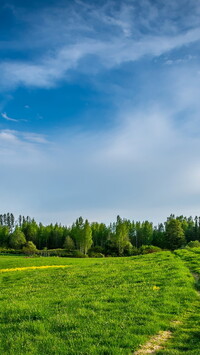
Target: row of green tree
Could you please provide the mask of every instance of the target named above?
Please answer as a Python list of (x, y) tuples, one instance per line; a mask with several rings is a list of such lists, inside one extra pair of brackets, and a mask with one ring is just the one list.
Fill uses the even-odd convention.
[(94, 222), (90, 223), (86, 220), (80, 217), (69, 227), (58, 224), (52, 224), (45, 226), (41, 223), (37, 224), (35, 220), (28, 217), (20, 216), (17, 220), (12, 213), (0, 214), (0, 248), (10, 248), (18, 250), (26, 246), (26, 242), (32, 242), (38, 250), (47, 249), (64, 249), (70, 251), (77, 250), (84, 254), (98, 252), (107, 255), (132, 255), (139, 248), (143, 245), (151, 245), (165, 249), (173, 250), (184, 246), (190, 242), (196, 240), (200, 241), (200, 217), (189, 217), (170, 215), (165, 222), (154, 226), (152, 222), (146, 221), (142, 222), (123, 219), (118, 215), (116, 221), (107, 226), (103, 223)]

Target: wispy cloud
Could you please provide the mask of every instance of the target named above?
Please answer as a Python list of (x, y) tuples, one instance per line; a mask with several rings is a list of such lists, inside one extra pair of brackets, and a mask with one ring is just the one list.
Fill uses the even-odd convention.
[(19, 120), (9, 117), (6, 112), (2, 113), (1, 112), (1, 116), (8, 121), (16, 122), (20, 121)]
[[(193, 27), (189, 26), (187, 16), (178, 17), (179, 5), (174, 6), (171, 1), (161, 9), (147, 0), (143, 0), (138, 9), (136, 2), (119, 3), (118, 7), (114, 6), (113, 2), (109, 1), (104, 5), (95, 6), (77, 0), (72, 6), (48, 8), (37, 14), (28, 17), (30, 28), (35, 31), (28, 36), (32, 38), (31, 43), (42, 43), (43, 50), (34, 55), (34, 59), (30, 61), (5, 60), (0, 63), (0, 71), (2, 79), (1, 90), (21, 85), (46, 88), (55, 86), (61, 80), (69, 80), (71, 70), (82, 71), (82, 60), (85, 59), (88, 63), (84, 70), (91, 73), (91, 57), (97, 57), (92, 62), (96, 72), (121, 65), (126, 62), (136, 61), (145, 56), (157, 57), (176, 49), (190, 45), (200, 40), (200, 27), (194, 19), (194, 12), (188, 14), (189, 18), (193, 18)], [(175, 26), (174, 15), (178, 19)], [(193, 5), (198, 9), (193, 0)], [(164, 24), (161, 18), (165, 19)], [(39, 19), (35, 18), (38, 14)], [(168, 14), (168, 22), (166, 20)]]
[(1, 130), (0, 133), (0, 140), (1, 144), (3, 143), (7, 143), (8, 141), (8, 143), (12, 142), (14, 143), (18, 143), (18, 140), (15, 134), (13, 134), (13, 131), (5, 130)]
[[(193, 132), (188, 133), (184, 126), (184, 122), (180, 122), (179, 126), (175, 126), (174, 117), (181, 106), (167, 110), (162, 107), (149, 107), (144, 110), (127, 110), (123, 109), (118, 118), (118, 125), (105, 132), (64, 132), (54, 139), (54, 144), (37, 144), (38, 139), (44, 141), (46, 137), (30, 133), (6, 130), (0, 132), (0, 141), (1, 147), (0, 162), (6, 173), (3, 179), (3, 186), (9, 187), (5, 177), (9, 175), (9, 183), (13, 205), (18, 206), (17, 213), (24, 210), (28, 213), (43, 221), (58, 221), (64, 223), (71, 223), (79, 214), (94, 220), (103, 220), (107, 223), (118, 214), (135, 219), (151, 218), (156, 222), (163, 219), (173, 211), (177, 213), (198, 214), (200, 191), (198, 181), (200, 161), (199, 156), (200, 142), (198, 138), (194, 139)], [(2, 191), (2, 201), (6, 203), (6, 198)], [(15, 190), (16, 180), (18, 185)], [(195, 124), (192, 119), (191, 125)], [(7, 150), (4, 158), (5, 149)]]
[(27, 122), (29, 120), (25, 119), (17, 119), (9, 117), (6, 112), (2, 113), (1, 114), (1, 115), (5, 120), (13, 122), (21, 122), (19, 121), (23, 122)]
[(38, 134), (30, 132), (20, 132), (20, 136), (25, 140), (28, 142), (39, 143), (44, 144), (49, 143), (49, 142), (46, 136), (41, 134)]
[[(15, 144), (20, 145), (24, 147), (25, 146), (26, 147), (28, 143), (30, 145), (36, 143), (43, 144), (50, 143), (45, 135), (31, 132), (26, 132), (14, 130), (7, 129), (3, 129), (1, 130), (0, 131), (0, 143), (11, 142), (11, 141)], [(13, 149), (13, 147), (10, 148)]]

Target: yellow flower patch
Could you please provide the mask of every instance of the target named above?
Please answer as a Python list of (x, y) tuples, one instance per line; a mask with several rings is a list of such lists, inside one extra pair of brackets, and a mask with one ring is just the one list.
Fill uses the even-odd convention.
[(153, 290), (155, 291), (160, 289), (161, 288), (157, 286), (153, 286)]
[(69, 265), (50, 265), (48, 266), (38, 266), (22, 267), (12, 268), (4, 269), (0, 269), (0, 273), (7, 272), (18, 271), (31, 270), (40, 269), (57, 268), (66, 268), (71, 266)]

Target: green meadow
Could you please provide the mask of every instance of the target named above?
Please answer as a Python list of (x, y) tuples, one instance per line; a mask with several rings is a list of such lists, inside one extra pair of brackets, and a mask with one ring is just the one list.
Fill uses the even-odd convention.
[(162, 350), (159, 351), (155, 354), (170, 355), (186, 354), (191, 355), (200, 355), (200, 294), (199, 296), (200, 288), (200, 248), (187, 248), (189, 249), (176, 250), (175, 255), (183, 260), (185, 265), (189, 268), (194, 278), (194, 286), (196, 290), (196, 298), (191, 299), (188, 307), (182, 315), (180, 315), (179, 322), (178, 326), (174, 328), (173, 336), (166, 347)]
[[(0, 256), (0, 354), (25, 355), (103, 355), (132, 354), (156, 334), (160, 331), (171, 330), (175, 337), (166, 344), (166, 349), (156, 353), (169, 354), (184, 354), (187, 346), (186, 338), (180, 340), (179, 328), (183, 327), (183, 323), (179, 326), (179, 320), (188, 322), (193, 310), (198, 306), (198, 297), (195, 287), (195, 282), (186, 262), (178, 253), (162, 252), (158, 253), (124, 258), (87, 258), (81, 259), (50, 257), (27, 258), (22, 256)], [(199, 317), (196, 323), (195, 331), (200, 330)], [(188, 350), (198, 349), (197, 338), (193, 348)], [(193, 253), (198, 259), (200, 254)], [(41, 266), (46, 266), (46, 268), (37, 268)]]
[[(178, 256), (182, 259), (193, 273), (197, 275), (196, 276), (200, 275), (200, 248), (190, 248), (186, 249), (176, 250), (175, 253)], [(197, 287), (198, 289), (198, 286)]]

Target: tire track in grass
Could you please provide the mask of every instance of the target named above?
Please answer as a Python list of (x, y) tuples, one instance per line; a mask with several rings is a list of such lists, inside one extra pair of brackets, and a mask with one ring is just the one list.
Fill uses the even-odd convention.
[[(140, 355), (155, 354), (158, 353), (156, 352), (165, 348), (164, 345), (165, 342), (172, 338), (172, 332), (170, 331), (160, 331), (157, 335), (153, 336), (147, 343), (143, 345), (140, 349), (133, 353), (133, 355)], [(195, 273), (190, 270), (191, 273), (195, 280), (195, 287), (198, 295), (200, 295), (200, 278), (199, 273)], [(170, 324), (176, 326), (181, 326), (183, 322), (181, 321), (176, 321), (178, 320), (170, 322), (172, 323)]]
[(0, 269), (0, 273), (10, 272), (19, 271), (33, 270), (37, 269), (41, 269), (56, 268), (67, 268), (73, 266), (71, 265), (49, 265), (44, 266), (36, 266), (22, 267), (12, 268), (4, 269)]
[(157, 335), (153, 336), (146, 344), (141, 347), (142, 348), (138, 350), (132, 355), (138, 355), (155, 354), (159, 349), (160, 351), (163, 347), (163, 343), (165, 343), (172, 335), (171, 331), (160, 331)]

